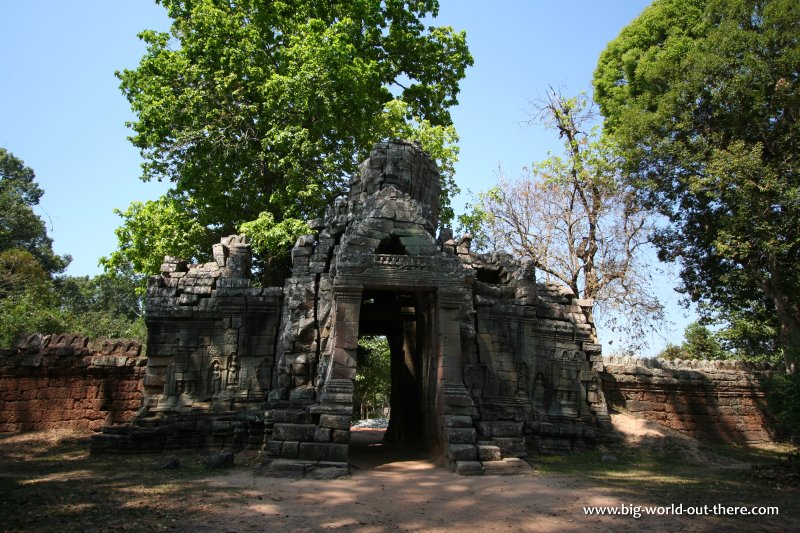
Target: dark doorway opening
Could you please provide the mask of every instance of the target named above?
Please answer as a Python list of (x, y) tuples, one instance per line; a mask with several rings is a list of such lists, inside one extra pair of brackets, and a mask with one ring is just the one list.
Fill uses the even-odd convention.
[[(391, 387), (389, 398), (388, 427), (384, 430), (373, 428), (354, 428), (351, 432), (351, 457), (356, 458), (365, 453), (376, 454), (388, 460), (401, 460), (408, 457), (421, 458), (434, 447), (435, 431), (433, 411), (435, 376), (431, 334), (433, 293), (427, 292), (364, 290), (362, 298), (359, 326), (359, 338), (385, 337), (389, 351), (389, 369)], [(374, 464), (375, 455), (365, 463)], [(354, 413), (354, 418), (358, 418), (359, 413)], [(387, 461), (380, 459), (379, 464)]]

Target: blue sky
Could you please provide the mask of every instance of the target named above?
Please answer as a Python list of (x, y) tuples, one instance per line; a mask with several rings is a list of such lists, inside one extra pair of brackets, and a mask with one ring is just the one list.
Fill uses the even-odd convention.
[[(124, 209), (131, 201), (157, 198), (166, 188), (166, 184), (140, 182), (139, 153), (128, 143), (125, 121), (133, 118), (114, 76), (115, 70), (135, 67), (145, 48), (135, 35), (143, 29), (167, 30), (170, 24), (163, 9), (150, 0), (33, 0), (25, 2), (0, 0), (0, 73), (0, 144), (33, 168), (45, 193), (38, 212), (48, 223), (56, 252), (74, 256), (68, 274), (82, 275), (99, 273), (98, 258), (111, 252), (117, 243), (113, 231), (120, 223), (112, 209)], [(499, 164), (509, 176), (559, 148), (558, 137), (540, 127), (526, 124), (532, 109), (530, 103), (552, 85), (571, 93), (591, 90), (591, 77), (599, 54), (612, 39), (651, 2), (643, 0), (576, 0), (565, 2), (538, 0), (441, 0), (440, 14), (435, 23), (465, 30), (476, 65), (467, 72), (453, 119), (461, 137), (461, 159), (456, 168), (456, 180), (464, 191), (485, 189), (494, 183)], [(658, 289), (669, 306), (671, 319), (676, 323), (668, 335), (673, 342), (679, 341), (687, 319), (676, 305), (677, 297), (670, 289), (674, 282), (661, 278)], [(457, 210), (467, 198), (464, 194), (455, 204)]]

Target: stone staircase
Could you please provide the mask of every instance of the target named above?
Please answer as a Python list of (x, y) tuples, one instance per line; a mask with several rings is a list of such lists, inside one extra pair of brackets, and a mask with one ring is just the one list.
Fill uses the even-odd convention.
[(451, 468), (457, 473), (463, 475), (512, 475), (525, 474), (531, 472), (531, 467), (523, 457), (527, 456), (524, 437), (522, 437), (522, 423), (512, 422), (479, 422), (476, 428), (472, 430), (475, 439), (473, 445), (462, 444), (454, 450), (451, 443), (451, 455), (459, 455), (461, 459), (451, 460)]

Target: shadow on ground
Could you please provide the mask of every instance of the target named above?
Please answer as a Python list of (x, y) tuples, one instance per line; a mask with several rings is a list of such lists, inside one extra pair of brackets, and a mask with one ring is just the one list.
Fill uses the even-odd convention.
[[(352, 477), (331, 481), (268, 478), (257, 473), (258, 456), (240, 453), (232, 470), (205, 471), (200, 454), (180, 456), (182, 467), (176, 470), (158, 470), (170, 456), (159, 455), (90, 457), (87, 436), (60, 433), (31, 433), (0, 436), (0, 531), (191, 531), (195, 533), (217, 531), (314, 531), (333, 530), (367, 532), (398, 531), (657, 531), (715, 531), (797, 531), (800, 496), (796, 487), (777, 478), (758, 476), (762, 469), (783, 466), (781, 453), (726, 448), (702, 450), (722, 458), (714, 464), (699, 462), (671, 444), (656, 448), (649, 445), (600, 449), (567, 457), (541, 458), (533, 462), (535, 471), (532, 475), (507, 477), (461, 477), (434, 465), (418, 452), (379, 445), (374, 432), (354, 432)], [(591, 516), (584, 513), (583, 506), (674, 505), (717, 504), (755, 506), (778, 505), (781, 515), (764, 517), (664, 516)]]

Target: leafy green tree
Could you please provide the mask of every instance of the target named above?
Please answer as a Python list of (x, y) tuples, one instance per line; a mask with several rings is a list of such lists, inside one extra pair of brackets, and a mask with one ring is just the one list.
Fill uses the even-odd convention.
[[(680, 261), (682, 288), (689, 297), (724, 316), (733, 310), (757, 309), (774, 315), (788, 372), (795, 371), (800, 355), (800, 186), (800, 128), (797, 121), (800, 114), (800, 4), (795, 0), (657, 0), (611, 42), (600, 58), (594, 77), (595, 95), (605, 119), (605, 128), (622, 147), (633, 179), (645, 191), (647, 200), (670, 218), (672, 225), (661, 233), (657, 242), (662, 259)], [(752, 314), (747, 320), (753, 324), (758, 318)]]
[(48, 274), (37, 259), (27, 250), (19, 248), (12, 248), (0, 252), (0, 298), (26, 289), (30, 287), (37, 287), (47, 283), (49, 279)]
[(61, 307), (77, 315), (97, 311), (134, 320), (143, 315), (142, 298), (136, 293), (140, 283), (139, 277), (131, 275), (126, 276), (115, 272), (92, 276), (63, 276), (55, 279), (55, 286), (59, 295)]
[(52, 249), (52, 240), (47, 234), (45, 223), (33, 210), (40, 200), (43, 192), (36, 182), (34, 171), (5, 149), (0, 147), (0, 253), (15, 249), (27, 250), (48, 274), (58, 273), (64, 270), (70, 261), (70, 256), (57, 256)]
[(93, 339), (110, 338), (136, 339), (144, 343), (147, 333), (143, 318), (139, 317), (133, 318), (96, 305), (80, 308), (72, 308), (70, 300), (63, 301), (53, 282), (48, 280), (45, 284), (12, 293), (0, 300), (0, 314), (3, 318), (0, 322), (0, 347), (9, 347), (18, 336), (31, 334), (37, 332), (47, 334), (70, 333), (83, 335)]
[(735, 354), (724, 349), (717, 334), (698, 322), (693, 322), (686, 327), (684, 333), (684, 342), (679, 347), (670, 343), (657, 357), (664, 359), (684, 359), (717, 360), (734, 358)]
[(532, 261), (540, 279), (561, 283), (569, 287), (577, 297), (592, 300), (600, 321), (611, 330), (623, 332), (625, 339), (623, 349), (633, 353), (645, 344), (647, 334), (663, 322), (663, 307), (650, 289), (652, 272), (643, 255), (653, 228), (653, 217), (636, 202), (633, 192), (622, 180), (613, 146), (594, 128), (590, 129), (593, 118), (592, 103), (586, 96), (567, 97), (551, 90), (539, 108), (538, 119), (558, 133), (563, 142), (563, 152), (534, 165), (520, 179), (512, 180), (501, 176), (497, 185), (479, 196), (470, 213), (460, 219), (479, 245)]
[[(752, 361), (766, 361), (776, 364), (782, 360), (782, 352), (780, 346), (780, 324), (768, 298), (764, 297), (747, 303), (744, 307), (724, 310), (724, 327), (719, 330), (717, 335), (720, 342), (725, 349), (735, 353), (737, 359)], [(723, 315), (721, 310), (716, 316)]]
[(687, 326), (684, 333), (685, 341), (683, 347), (684, 351), (688, 359), (694, 359), (717, 360), (730, 358), (730, 352), (725, 352), (715, 334), (707, 327), (697, 322), (693, 322)]
[(391, 389), (391, 361), (390, 350), (387, 339), (383, 337), (361, 337), (359, 341), (357, 352), (358, 356), (358, 366), (355, 380), (354, 401), (355, 415), (360, 418), (367, 418), (376, 413), (381, 413), (382, 409), (389, 405)]
[(159, 272), (164, 256), (171, 255), (186, 259), (196, 258), (201, 259), (209, 256), (213, 242), (211, 232), (197, 221), (198, 214), (193, 201), (185, 196), (174, 194), (167, 194), (154, 201), (140, 202), (133, 202), (125, 212), (116, 209), (115, 212), (125, 220), (124, 224), (115, 230), (118, 242), (118, 249), (99, 261), (108, 271), (121, 272), (132, 270), (136, 273), (154, 275)]
[[(169, 197), (181, 214), (189, 215), (214, 238), (236, 232), (244, 224), (260, 233), (254, 237), (266, 246), (320, 213), (342, 189), (374, 142), (405, 131), (410, 123), (432, 144), (446, 142), (451, 121), (448, 108), (457, 103), (458, 85), (472, 61), (464, 34), (447, 27), (426, 27), (422, 20), (439, 12), (437, 0), (308, 0), (282, 1), (160, 0), (173, 22), (169, 33), (146, 31), (139, 35), (149, 46), (137, 69), (118, 72), (122, 89), (136, 115), (131, 140), (144, 157), (143, 179), (170, 180), (174, 185)], [(139, 272), (153, 273), (154, 259), (131, 243), (142, 237), (141, 211), (123, 213), (125, 231), (133, 236), (121, 238), (120, 255), (110, 263), (128, 259)], [(453, 150), (444, 144), (425, 146), (436, 157), (446, 158)], [(197, 255), (207, 243), (197, 235), (190, 240)], [(278, 239), (282, 246), (292, 239)]]
[(46, 284), (38, 286), (34, 289), (30, 288), (9, 294), (0, 300), (0, 346), (4, 348), (10, 347), (16, 338), (21, 335), (27, 335), (38, 332), (47, 333), (63, 333), (69, 331), (70, 319), (58, 305), (57, 295), (52, 287), (52, 283), (48, 281)]
[(685, 359), (686, 355), (683, 350), (682, 347), (671, 343), (669, 343), (656, 357), (660, 359), (669, 360), (681, 359)]
[(0, 347), (9, 347), (18, 336), (34, 333), (76, 333), (95, 338), (104, 337), (123, 337), (143, 340), (147, 333), (141, 316), (141, 303), (135, 289), (139, 281), (133, 273), (120, 268), (115, 273), (92, 277), (53, 276), (64, 269), (70, 260), (69, 256), (57, 256), (52, 249), (52, 239), (47, 235), (45, 223), (33, 210), (44, 193), (35, 181), (35, 173), (21, 161), (0, 147), (0, 318)]

